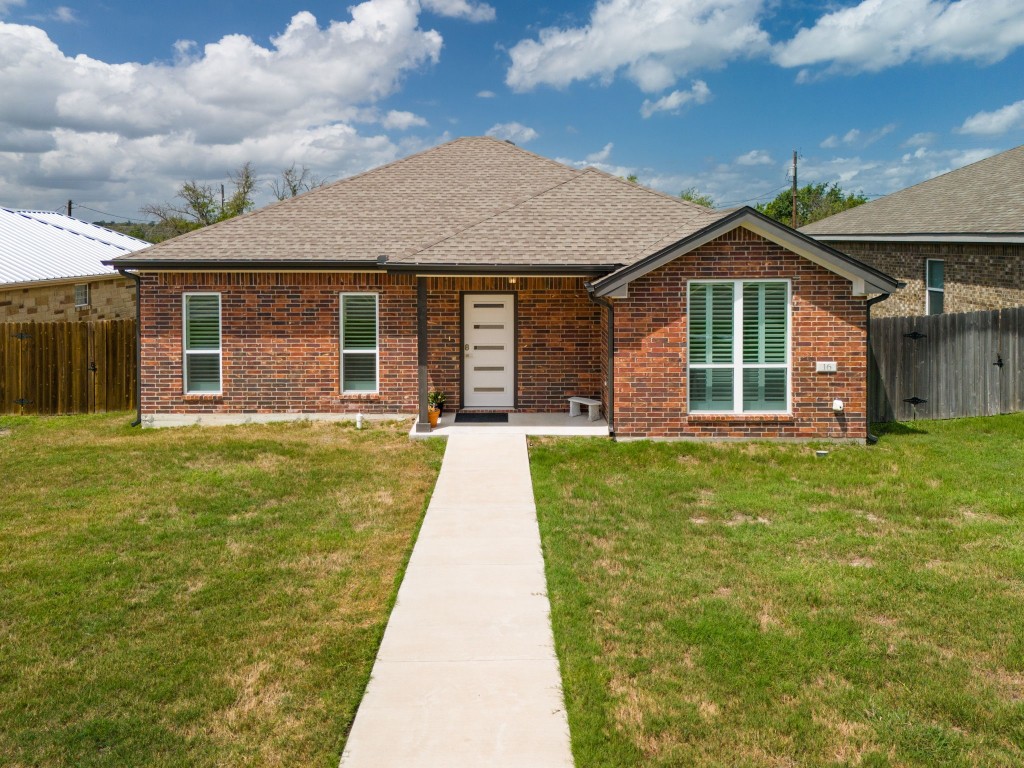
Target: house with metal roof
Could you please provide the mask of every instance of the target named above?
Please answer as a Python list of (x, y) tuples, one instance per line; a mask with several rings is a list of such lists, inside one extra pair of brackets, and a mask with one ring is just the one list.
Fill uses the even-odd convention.
[(135, 293), (134, 282), (121, 276), (104, 261), (145, 248), (149, 243), (52, 211), (17, 210), (0, 207), (0, 322), (109, 319), (135, 317)]
[(140, 281), (141, 417), (146, 425), (404, 415), (416, 417), (415, 433), (429, 432), (428, 394), (440, 390), (457, 420), (585, 411), (616, 438), (759, 438), (864, 440), (867, 434), (866, 341), (868, 296), (892, 292), (898, 283), (886, 274), (747, 208), (716, 212), (589, 168), (573, 168), (492, 138), (474, 137), (457, 140), (302, 195), (111, 260)]
[(803, 227), (800, 231), (893, 276), (907, 284), (874, 310), (878, 316), (919, 315), (994, 309), (1024, 305), (1024, 145), (1004, 152)]

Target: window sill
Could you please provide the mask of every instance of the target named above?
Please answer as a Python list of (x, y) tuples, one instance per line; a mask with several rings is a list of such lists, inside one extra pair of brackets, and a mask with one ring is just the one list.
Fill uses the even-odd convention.
[(187, 393), (183, 395), (183, 399), (188, 402), (211, 402), (223, 400), (223, 393)]
[(689, 412), (686, 417), (691, 421), (738, 421), (736, 420), (755, 422), (777, 423), (794, 422), (796, 417), (791, 413), (719, 413)]

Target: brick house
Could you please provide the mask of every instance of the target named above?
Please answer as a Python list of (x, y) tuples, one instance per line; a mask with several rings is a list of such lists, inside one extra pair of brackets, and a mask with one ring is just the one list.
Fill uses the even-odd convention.
[(906, 284), (873, 311), (878, 316), (906, 316), (994, 309), (1024, 305), (1024, 145), (1007, 151), (806, 226), (800, 231), (893, 276)]
[(891, 292), (897, 284), (884, 274), (746, 208), (715, 212), (596, 171), (572, 168), (491, 138), (465, 138), (115, 260), (114, 265), (139, 277), (141, 304), (141, 412), (146, 424), (365, 414), (418, 414), (417, 431), (426, 431), (426, 394), (432, 388), (446, 393), (448, 409), (537, 413), (564, 412), (570, 395), (600, 399), (610, 432), (620, 438), (742, 437), (864, 439), (867, 433), (865, 357), (866, 295)]
[(51, 211), (28, 211), (0, 208), (0, 322), (54, 321), (61, 320), (99, 320), (136, 317), (135, 286), (133, 281), (118, 274), (103, 261), (147, 247), (149, 243)]

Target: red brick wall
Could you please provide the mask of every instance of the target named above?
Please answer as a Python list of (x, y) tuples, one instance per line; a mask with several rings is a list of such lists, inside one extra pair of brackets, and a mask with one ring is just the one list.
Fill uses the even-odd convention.
[[(299, 274), (283, 273), (203, 274), (144, 274), (142, 294), (143, 380), (143, 413), (390, 413), (417, 413), (417, 332), (416, 277), (402, 275), (330, 273)], [(449, 408), (459, 408), (461, 397), (461, 292), (500, 291), (518, 294), (518, 347), (517, 408), (524, 411), (562, 411), (567, 395), (595, 396), (600, 390), (599, 309), (588, 300), (581, 278), (519, 278), (514, 286), (504, 278), (435, 278), (428, 280), (429, 386), (446, 391)], [(380, 391), (377, 395), (341, 396), (339, 378), (339, 292), (364, 290), (379, 293), (380, 331)], [(182, 293), (192, 291), (220, 291), (222, 303), (223, 396), (184, 395), (182, 377)]]
[[(416, 296), (415, 278), (378, 274), (316, 273), (308, 274), (246, 273), (217, 274), (169, 273), (142, 275), (142, 404), (144, 413), (262, 413), (415, 412), (417, 391)], [(379, 292), (380, 352), (379, 395), (340, 395), (339, 368), (339, 293), (345, 291)], [(222, 293), (222, 395), (184, 395), (182, 376), (182, 292), (215, 291)]]
[[(865, 298), (852, 296), (848, 281), (744, 229), (737, 229), (629, 284), (629, 298), (615, 300), (615, 429), (619, 437), (708, 437), (865, 438), (866, 432)], [(724, 279), (789, 278), (792, 282), (791, 334), (792, 376), (792, 414), (783, 415), (691, 415), (687, 413), (686, 289), (688, 279)], [(840, 371), (835, 374), (815, 373), (816, 360), (835, 360)], [(843, 399), (846, 409), (841, 415), (832, 411), (832, 400)]]

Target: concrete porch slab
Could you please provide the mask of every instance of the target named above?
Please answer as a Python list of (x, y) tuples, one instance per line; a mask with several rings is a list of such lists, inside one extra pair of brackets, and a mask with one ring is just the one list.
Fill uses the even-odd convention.
[(415, 433), (415, 424), (409, 435), (414, 438), (445, 437), (455, 434), (514, 434), (544, 436), (574, 436), (607, 437), (609, 433), (606, 420), (589, 421), (586, 415), (570, 417), (567, 406), (565, 413), (510, 413), (508, 424), (492, 424), (482, 423), (454, 424), (454, 413), (445, 413), (441, 418), (437, 428), (428, 433)]

